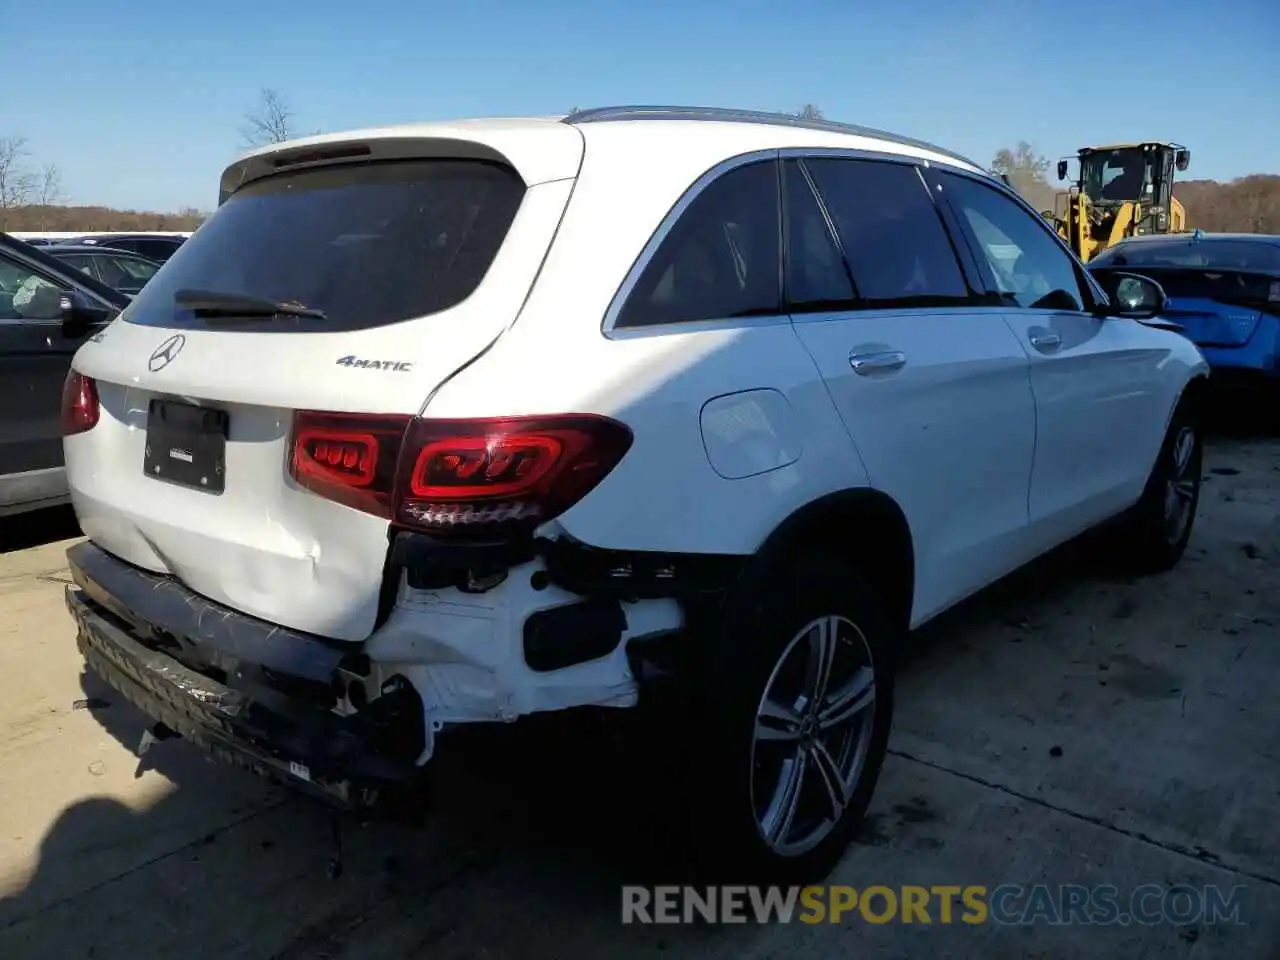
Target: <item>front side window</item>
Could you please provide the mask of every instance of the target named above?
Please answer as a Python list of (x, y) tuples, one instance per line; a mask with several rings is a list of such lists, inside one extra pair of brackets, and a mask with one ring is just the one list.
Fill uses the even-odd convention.
[(859, 297), (864, 308), (933, 307), (970, 304), (970, 293), (940, 215), (913, 165), (880, 161), (823, 157), (804, 161), (832, 218)]
[(21, 263), (0, 256), (0, 320), (30, 320), (35, 321), (56, 320), (61, 314), (61, 291), (57, 284), (43, 277)]
[(730, 170), (703, 189), (688, 205), (644, 269), (615, 322), (618, 328), (776, 314), (780, 312), (780, 230), (776, 163), (763, 160)]
[(996, 190), (969, 178), (940, 171), (945, 192), (958, 216), (971, 232), (977, 244), (980, 263), (989, 268), (988, 283), (1004, 304), (1023, 308), (1080, 311), (1084, 309), (1084, 300), (1073, 260), (1036, 217)]

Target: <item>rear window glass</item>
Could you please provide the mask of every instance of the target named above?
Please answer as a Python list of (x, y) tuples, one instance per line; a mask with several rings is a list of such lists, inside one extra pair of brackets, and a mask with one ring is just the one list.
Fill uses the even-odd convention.
[[(501, 246), (526, 190), (516, 172), (499, 164), (470, 160), (415, 160), (340, 166), (281, 174), (253, 183), (232, 195), (174, 254), (135, 300), (127, 319), (138, 325), (254, 331), (341, 331), (376, 327), (443, 311), (463, 301), (478, 287)], [(228, 322), (228, 318), (205, 319), (175, 304), (175, 292), (185, 289), (296, 303), (324, 312), (325, 319), (289, 317)]]
[(1106, 251), (1094, 259), (1093, 263), (1111, 268), (1129, 267), (1210, 268), (1251, 272), (1280, 274), (1280, 244), (1225, 240), (1186, 240), (1177, 240), (1123, 244)]

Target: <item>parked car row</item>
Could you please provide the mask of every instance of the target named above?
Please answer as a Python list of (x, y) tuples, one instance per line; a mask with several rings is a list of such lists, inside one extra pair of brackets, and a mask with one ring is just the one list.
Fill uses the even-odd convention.
[(62, 392), (74, 352), (90, 337), (95, 335), (130, 302), (130, 297), (102, 281), (97, 275), (50, 255), (50, 247), (36, 247), (0, 233), (0, 517), (67, 502), (60, 415)]
[(60, 245), (101, 246), (119, 250), (125, 250), (145, 257), (158, 263), (164, 263), (185, 241), (189, 234), (134, 232), (108, 233), (99, 232), (81, 235), (53, 234), (20, 234), (15, 237), (35, 246), (56, 246)]
[(182, 236), (122, 233), (57, 239), (36, 237), (25, 241), (0, 233), (0, 516), (67, 502), (59, 413), (61, 393), (72, 355), (88, 336), (96, 335), (145, 285), (185, 240)]
[(161, 263), (124, 249), (98, 245), (58, 243), (43, 248), (50, 256), (96, 278), (103, 283), (130, 296), (135, 296), (160, 268)]

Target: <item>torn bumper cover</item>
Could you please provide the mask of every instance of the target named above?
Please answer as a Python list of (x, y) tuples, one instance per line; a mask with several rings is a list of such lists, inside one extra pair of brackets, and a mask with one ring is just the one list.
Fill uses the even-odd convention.
[(334, 712), (333, 680), (348, 651), (319, 638), (271, 625), (199, 597), (174, 580), (129, 566), (88, 541), (67, 551), (74, 587), (67, 587), (65, 603), (78, 625), (78, 644), (90, 669), (148, 716), (216, 757), (271, 779), (282, 781), (347, 807), (371, 805), (380, 789), (414, 780), (422, 770), (414, 762), (421, 749), (422, 706), (411, 686), (403, 685), (372, 702), (369, 709), (346, 717)]

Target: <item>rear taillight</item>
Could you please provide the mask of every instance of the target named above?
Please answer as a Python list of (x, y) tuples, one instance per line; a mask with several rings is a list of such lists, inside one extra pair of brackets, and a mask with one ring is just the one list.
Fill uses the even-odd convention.
[(442, 420), (300, 412), (295, 416), (291, 473), (300, 485), (324, 497), (441, 537), (503, 536), (529, 531), (576, 504), (613, 469), (632, 444), (631, 430), (614, 420), (593, 415), (573, 415), (463, 420)]
[(295, 417), (292, 447), (291, 474), (300, 485), (325, 498), (390, 519), (397, 461), (402, 439), (409, 422), (409, 417), (298, 412)]
[(82, 433), (92, 429), (98, 422), (100, 415), (99, 398), (94, 380), (71, 369), (64, 380), (61, 403), (61, 429), (64, 437)]

